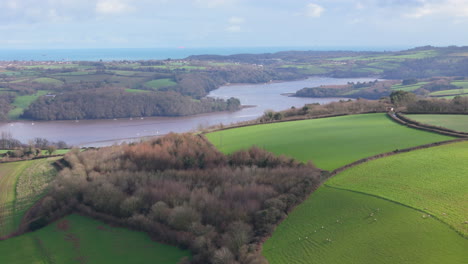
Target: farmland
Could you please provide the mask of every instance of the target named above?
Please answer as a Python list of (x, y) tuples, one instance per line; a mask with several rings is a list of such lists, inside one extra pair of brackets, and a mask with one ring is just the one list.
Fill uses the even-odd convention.
[(56, 158), (55, 158), (0, 164), (0, 196), (0, 236), (6, 235), (16, 230), (20, 224), (22, 216), (25, 212), (45, 191), (48, 183), (53, 177), (55, 170), (51, 164)]
[(446, 128), (457, 131), (464, 132), (468, 132), (468, 115), (445, 115), (419, 114), (404, 115), (405, 116), (420, 123), (437, 126)]
[(315, 192), (292, 212), (284, 222), (279, 225), (270, 239), (266, 241), (263, 247), (263, 254), (271, 264), (310, 263), (459, 263), (464, 263), (468, 241), (452, 230), (446, 225), (433, 218), (423, 218), (421, 212), (381, 199), (367, 195), (324, 186)]
[(12, 109), (8, 114), (10, 119), (17, 119), (24, 111), (27, 107), (39, 97), (44, 95), (47, 94), (47, 91), (39, 91), (33, 95), (29, 95), (17, 96), (12, 104), (15, 108)]
[(176, 83), (170, 79), (156, 79), (158, 80), (153, 80), (145, 83), (145, 86), (147, 86), (155, 90), (156, 90), (163, 87), (173, 86), (177, 84), (178, 83)]
[(384, 114), (367, 114), (308, 120), (259, 125), (225, 130), (207, 134), (207, 138), (224, 153), (229, 153), (255, 145), (277, 154), (282, 154), (303, 161), (313, 161), (317, 167), (327, 170), (332, 170), (363, 158), (382, 153), (439, 141), (450, 140), (450, 137), (408, 128), (393, 122)]
[(367, 193), (403, 204), (418, 209), (447, 223), (459, 232), (466, 236), (468, 235), (468, 228), (465, 222), (468, 210), (468, 196), (466, 190), (468, 183), (468, 173), (466, 169), (466, 160), (468, 156), (468, 142), (463, 142), (415, 151), (372, 161), (352, 168), (330, 179), (326, 184), (334, 187), (343, 188), (355, 191)]
[(149, 236), (141, 232), (136, 232), (121, 228), (112, 227), (98, 221), (78, 215), (72, 214), (37, 231), (4, 241), (0, 241), (0, 263), (16, 263), (20, 264), (41, 263), (130, 263), (141, 263), (176, 264), (180, 259), (189, 255), (189, 251), (183, 251), (175, 247), (159, 244), (152, 241)]

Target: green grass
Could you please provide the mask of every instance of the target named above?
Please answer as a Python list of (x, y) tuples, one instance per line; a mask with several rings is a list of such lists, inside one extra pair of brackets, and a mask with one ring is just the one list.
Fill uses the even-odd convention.
[(140, 232), (136, 232), (121, 228), (111, 227), (95, 220), (74, 214), (66, 217), (40, 230), (0, 242), (0, 263), (15, 263), (19, 264), (44, 263), (58, 263), (62, 264), (75, 263), (97, 263), (104, 264), (135, 263), (176, 264), (182, 258), (189, 255), (189, 251), (183, 251), (175, 247), (153, 242), (147, 234)]
[(287, 219), (278, 226), (271, 238), (267, 240), (263, 246), (263, 254), (268, 260), (270, 264), (295, 264), (318, 263), (322, 264), (351, 263), (369, 264), (386, 263), (392, 264), (397, 263), (431, 264), (448, 263), (466, 263), (466, 250), (468, 246), (468, 241), (459, 235), (444, 224), (434, 218), (422, 218), (422, 212), (378, 198), (344, 190), (339, 190), (324, 186), (311, 195), (307, 200), (290, 213)]
[(147, 90), (131, 89), (127, 89), (129, 88), (125, 89), (126, 92), (133, 93), (146, 93), (151, 92)]
[(11, 110), (8, 114), (9, 118), (13, 120), (14, 119), (18, 119), (23, 113), (26, 108), (31, 104), (40, 96), (46, 95), (49, 91), (39, 91), (35, 94), (31, 95), (17, 96), (12, 104), (15, 108)]
[(446, 128), (457, 131), (464, 132), (468, 132), (468, 115), (442, 115), (420, 114), (412, 114), (410, 115), (404, 115), (407, 117), (418, 122), (425, 124), (437, 126)]
[(6, 235), (14, 231), (17, 227), (17, 223), (14, 222), (13, 215), (15, 215), (15, 210), (14, 205), (16, 197), (16, 189), (15, 187), (19, 177), (23, 172), (31, 163), (31, 161), (25, 161), (23, 162), (19, 162), (0, 164), (0, 231), (0, 236)]
[(248, 148), (255, 145), (277, 154), (283, 154), (297, 159), (301, 161), (312, 161), (317, 167), (328, 170), (332, 170), (360, 159), (382, 153), (439, 141), (449, 140), (453, 138), (406, 127), (394, 122), (384, 114), (366, 114), (338, 117), (259, 125), (225, 130), (207, 134), (207, 138), (224, 153), (231, 153), (237, 150)]
[(420, 88), (422, 86), (428, 83), (429, 82), (418, 82), (417, 84), (409, 85), (401, 85), (403, 84), (394, 85), (390, 88), (393, 90), (413, 91)]
[(468, 89), (468, 81), (453, 81), (451, 84), (462, 87), (463, 88), (464, 88)]
[(63, 81), (58, 80), (56, 79), (44, 77), (40, 77), (42, 78), (37, 78), (32, 80), (32, 82), (43, 84), (57, 86), (59, 86), (63, 85)]
[(327, 185), (371, 194), (404, 204), (424, 211), (438, 218), (463, 234), (468, 236), (468, 227), (466, 223), (468, 215), (468, 171), (465, 166), (468, 158), (468, 141), (405, 153), (372, 161), (349, 169), (329, 180)]
[(52, 75), (57, 76), (75, 76), (84, 75), (88, 75), (91, 73), (87, 71), (73, 71), (73, 72), (57, 73)]
[(55, 174), (55, 170), (52, 164), (57, 158), (51, 158), (49, 159), (43, 159), (17, 162), (0, 164), (0, 196), (0, 236), (14, 232), (18, 227), (24, 214), (33, 203), (40, 199), (46, 189), (48, 184)]
[(170, 79), (166, 78), (167, 79), (159, 79), (150, 81), (145, 83), (145, 85), (155, 90), (156, 90), (163, 87), (172, 86), (176, 85), (177, 83)]
[(312, 65), (308, 64), (307, 65), (301, 64), (299, 65), (282, 65), (281, 68), (296, 68), (300, 70), (301, 72), (309, 74), (323, 74), (328, 72), (329, 70), (323, 68), (316, 65)]
[(446, 90), (433, 92), (428, 95), (432, 96), (446, 96), (453, 95), (464, 94), (468, 93), (468, 89), (453, 89), (449, 90)]

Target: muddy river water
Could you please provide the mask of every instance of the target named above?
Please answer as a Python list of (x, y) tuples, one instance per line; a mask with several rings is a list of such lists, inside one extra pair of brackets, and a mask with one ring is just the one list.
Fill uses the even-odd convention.
[(262, 115), (265, 110), (273, 110), (277, 111), (287, 109), (293, 106), (300, 107), (307, 103), (324, 103), (341, 100), (338, 98), (306, 98), (288, 97), (283, 94), (293, 93), (302, 88), (333, 84), (344, 84), (348, 82), (369, 81), (374, 79), (343, 79), (314, 77), (303, 80), (263, 84), (249, 84), (224, 86), (211, 92), (208, 96), (223, 98), (238, 97), (243, 105), (249, 105), (254, 107), (247, 107), (235, 112), (221, 112), (182, 117), (160, 117), (105, 120), (79, 120), (57, 121), (17, 121), (0, 123), (0, 131), (6, 131), (11, 133), (13, 137), (25, 143), (36, 137), (41, 137), (53, 141), (62, 140), (73, 146), (104, 146), (122, 142), (135, 140), (141, 137), (167, 134), (171, 132), (183, 132), (192, 131), (202, 127), (223, 123), (228, 124), (254, 119)]

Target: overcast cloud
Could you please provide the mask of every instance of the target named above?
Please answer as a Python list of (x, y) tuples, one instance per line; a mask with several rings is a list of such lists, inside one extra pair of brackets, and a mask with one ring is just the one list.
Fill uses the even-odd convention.
[(468, 34), (464, 34), (468, 26), (468, 0), (274, 0), (70, 0), (0, 0), (0, 48), (93, 48), (116, 47), (142, 48), (155, 47), (221, 47), (244, 46), (299, 46), (303, 47), (326, 46), (378, 46), (461, 45), (468, 45)]

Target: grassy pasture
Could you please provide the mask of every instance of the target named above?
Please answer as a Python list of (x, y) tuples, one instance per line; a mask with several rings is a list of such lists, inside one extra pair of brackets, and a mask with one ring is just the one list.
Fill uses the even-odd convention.
[(322, 67), (316, 66), (318, 65), (303, 64), (305, 65), (282, 65), (281, 68), (296, 68), (305, 73), (312, 74), (323, 74), (328, 72), (329, 70), (326, 69)]
[(468, 90), (468, 81), (453, 81), (451, 84), (462, 87), (463, 88), (467, 88)]
[(145, 83), (145, 86), (147, 86), (155, 90), (156, 90), (163, 87), (172, 86), (177, 85), (177, 83), (170, 79), (166, 78), (164, 79), (159, 79), (150, 81)]
[(14, 204), (16, 197), (16, 190), (15, 186), (19, 177), (22, 173), (31, 163), (31, 161), (27, 161), (23, 162), (16, 162), (12, 163), (0, 164), (0, 229), (0, 236), (6, 235), (10, 233), (15, 230), (17, 226), (13, 219), (11, 216), (15, 214), (14, 209)]
[(87, 75), (91, 73), (87, 71), (73, 71), (73, 72), (57, 73), (52, 75), (55, 76), (72, 76)]
[(449, 90), (446, 90), (433, 92), (428, 95), (432, 96), (448, 96), (453, 95), (464, 94), (468, 93), (468, 89), (453, 89)]
[(403, 84), (394, 85), (390, 88), (393, 90), (413, 91), (420, 88), (422, 86), (428, 83), (429, 82), (418, 82), (417, 84), (409, 85), (401, 85)]
[(413, 129), (402, 126), (392, 121), (384, 114), (364, 114), (329, 118), (277, 123), (244, 127), (214, 132), (206, 135), (213, 144), (224, 153), (229, 153), (255, 145), (277, 154), (283, 154), (297, 159), (301, 161), (311, 161), (321, 169), (332, 170), (360, 159), (382, 153), (439, 141), (450, 140), (450, 137)]
[(296, 208), (277, 228), (271, 238), (267, 240), (263, 246), (263, 254), (268, 260), (270, 264), (294, 264), (319, 263), (323, 264), (348, 263), (374, 264), (379, 263), (435, 263), (464, 263), (468, 241), (453, 231), (448, 226), (433, 218), (421, 218), (422, 213), (410, 208), (367, 195), (324, 186), (312, 194), (310, 198)]
[(468, 132), (468, 115), (442, 115), (420, 114), (413, 114), (409, 115), (404, 115), (407, 117), (418, 122), (425, 124), (448, 128), (449, 129), (462, 132)]
[(40, 96), (46, 95), (49, 91), (39, 91), (35, 94), (31, 95), (17, 96), (12, 104), (12, 105), (16, 107), (10, 111), (8, 115), (10, 119), (18, 119), (20, 115), (24, 112), (24, 110)]
[(189, 251), (183, 251), (178, 248), (153, 242), (148, 235), (141, 232), (136, 232), (121, 228), (111, 227), (101, 222), (78, 215), (70, 215), (40, 230), (0, 242), (0, 263), (16, 263), (20, 264), (41, 263), (59, 263), (63, 264), (74, 263), (135, 263), (176, 264), (180, 259), (189, 255)]
[(468, 235), (468, 226), (465, 222), (468, 216), (468, 172), (466, 168), (466, 162), (468, 158), (468, 142), (463, 142), (414, 151), (372, 161), (349, 169), (330, 179), (327, 185), (371, 194), (404, 204), (423, 211), (438, 218), (466, 236)]
[(58, 158), (43, 159), (0, 164), (0, 196), (0, 236), (9, 234), (17, 229), (24, 214), (30, 206), (42, 196), (48, 184), (55, 174), (55, 170), (52, 164)]
[(147, 90), (133, 89), (125, 89), (126, 92), (131, 93), (146, 93), (151, 92)]
[(37, 78), (32, 80), (32, 82), (34, 82), (44, 84), (58, 86), (63, 85), (63, 81), (58, 80), (53, 78), (43, 77), (39, 78)]

